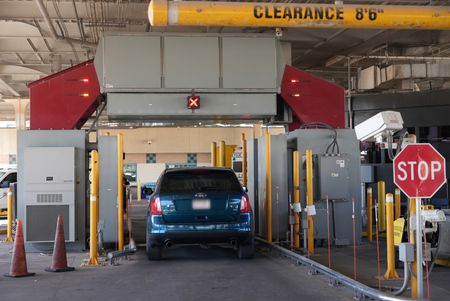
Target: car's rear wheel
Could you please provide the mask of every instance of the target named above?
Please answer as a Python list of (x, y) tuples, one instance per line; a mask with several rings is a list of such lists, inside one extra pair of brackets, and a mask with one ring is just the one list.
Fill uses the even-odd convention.
[(238, 249), (238, 258), (241, 259), (246, 259), (253, 258), (254, 256), (254, 242), (253, 238), (252, 238), (247, 241), (239, 244)]
[(148, 260), (160, 260), (162, 257), (162, 245), (155, 241), (150, 240), (147, 236), (146, 245), (146, 252)]

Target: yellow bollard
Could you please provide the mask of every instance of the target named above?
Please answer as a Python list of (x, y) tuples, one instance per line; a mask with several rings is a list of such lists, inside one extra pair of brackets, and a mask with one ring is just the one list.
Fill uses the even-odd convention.
[(7, 194), (7, 234), (6, 241), (8, 242), (12, 242), (13, 240), (12, 230), (13, 216), (13, 200), (11, 188), (9, 188)]
[(383, 181), (379, 181), (378, 184), (378, 204), (379, 204), (378, 208), (379, 212), (378, 211), (379, 221), (379, 231), (383, 233), (386, 229), (385, 210), (386, 212), (385, 203), (385, 182)]
[(396, 188), (395, 191), (395, 216), (394, 220), (397, 220), (401, 215), (401, 193), (400, 189)]
[[(299, 178), (299, 155), (298, 151), (294, 151), (293, 154), (293, 197), (294, 209), (297, 205), (299, 208), (300, 204), (300, 194), (299, 187), (300, 183)], [(294, 210), (294, 235), (293, 234), (294, 240), (294, 247), (299, 249), (300, 245), (300, 212), (295, 212), (297, 210)]]
[(247, 143), (245, 133), (242, 133), (241, 137), (242, 147), (242, 182), (244, 187), (247, 187)]
[(265, 135), (265, 141), (266, 151), (265, 155), (266, 163), (266, 216), (267, 236), (267, 241), (272, 243), (272, 192), (271, 169), (271, 135), (267, 132)]
[[(418, 297), (418, 293), (417, 278), (415, 275), (417, 275), (417, 265), (416, 256), (414, 256), (414, 260), (411, 264), (410, 282), (411, 292), (411, 297), (415, 299)], [(412, 198), (414, 199), (409, 199), (409, 224), (410, 222), (409, 229), (409, 243), (415, 244), (415, 234), (413, 230), (411, 228), (411, 221), (416, 219), (414, 217), (416, 213), (416, 199)]]
[(118, 215), (117, 213), (118, 224), (117, 222), (118, 229), (117, 238), (118, 246), (118, 250), (122, 252), (124, 245), (124, 205), (123, 192), (124, 188), (123, 183), (123, 136), (120, 132), (117, 136), (117, 161), (118, 165), (117, 176), (117, 183), (118, 187), (117, 192), (118, 192), (117, 199), (117, 209)]
[(212, 142), (211, 145), (211, 166), (215, 167), (216, 165), (217, 167), (217, 144), (216, 142)]
[(308, 253), (313, 256), (314, 253), (314, 230), (313, 217), (309, 212), (313, 205), (313, 185), (312, 180), (313, 182), (312, 150), (307, 148), (306, 153), (306, 170), (307, 198), (308, 214), (308, 218), (307, 222), (308, 226), (308, 236), (307, 243)]
[(141, 183), (139, 179), (137, 182), (137, 200), (140, 201), (142, 196), (141, 195)]
[(369, 187), (367, 189), (367, 195), (366, 197), (367, 203), (366, 207), (367, 211), (367, 232), (366, 230), (368, 240), (371, 241), (372, 241), (373, 237), (373, 227), (372, 225), (373, 221), (372, 202), (372, 189), (373, 188)]
[(225, 167), (226, 157), (226, 148), (225, 141), (220, 141), (219, 147), (218, 162), (219, 162), (218, 165), (220, 167)]
[(399, 277), (395, 269), (395, 258), (394, 235), (394, 220), (393, 195), (389, 192), (386, 196), (386, 234), (387, 256), (387, 270), (383, 277), (386, 279), (398, 279)]
[(97, 228), (98, 218), (97, 220), (98, 212), (98, 198), (99, 194), (98, 191), (99, 173), (98, 166), (99, 162), (98, 157), (98, 153), (95, 149), (91, 153), (91, 160), (90, 165), (91, 173), (90, 196), (90, 257), (87, 265), (98, 265), (97, 254)]

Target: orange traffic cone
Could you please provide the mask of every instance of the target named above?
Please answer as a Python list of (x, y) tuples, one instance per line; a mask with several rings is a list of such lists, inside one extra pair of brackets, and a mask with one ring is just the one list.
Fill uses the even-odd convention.
[(18, 219), (14, 242), (13, 252), (10, 270), (9, 274), (5, 274), (4, 276), (9, 277), (21, 277), (32, 276), (36, 273), (28, 273), (27, 268), (26, 256), (25, 251), (23, 233), (22, 225), (22, 221)]
[(45, 269), (48, 272), (63, 272), (72, 271), (76, 268), (67, 266), (67, 260), (65, 244), (64, 231), (63, 223), (61, 215), (59, 215), (57, 220), (57, 224), (55, 238), (53, 253), (52, 266)]

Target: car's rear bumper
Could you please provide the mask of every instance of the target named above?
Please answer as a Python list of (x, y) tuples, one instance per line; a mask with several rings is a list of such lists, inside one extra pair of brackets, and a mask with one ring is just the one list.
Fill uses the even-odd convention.
[(243, 215), (239, 221), (234, 223), (188, 224), (168, 224), (163, 222), (160, 216), (152, 216), (148, 218), (147, 233), (147, 238), (153, 242), (163, 243), (169, 240), (173, 243), (177, 244), (194, 243), (216, 243), (229, 242), (235, 240), (239, 242), (247, 241), (249, 239), (253, 238), (253, 224), (251, 214)]

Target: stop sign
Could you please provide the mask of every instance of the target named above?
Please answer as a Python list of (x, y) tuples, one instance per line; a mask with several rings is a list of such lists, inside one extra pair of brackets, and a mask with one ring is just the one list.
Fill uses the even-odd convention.
[(445, 158), (430, 144), (426, 143), (408, 144), (393, 160), (394, 182), (409, 198), (431, 198), (446, 181), (446, 173)]

